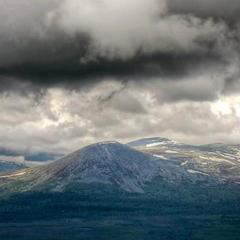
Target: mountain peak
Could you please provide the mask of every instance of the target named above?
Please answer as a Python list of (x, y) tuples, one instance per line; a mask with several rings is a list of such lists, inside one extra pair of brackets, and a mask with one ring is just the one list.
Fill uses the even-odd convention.
[(125, 145), (120, 143), (116, 141), (102, 141), (104, 142), (100, 142), (88, 145), (76, 151), (77, 152), (85, 150), (94, 149), (100, 149), (100, 148), (104, 149), (109, 148), (113, 148), (118, 146), (118, 147), (122, 146), (120, 147), (125, 147)]
[(71, 183), (100, 183), (113, 185), (130, 192), (143, 192), (144, 187), (146, 182), (151, 181), (156, 175), (159, 169), (159, 161), (151, 155), (143, 153), (133, 149), (126, 145), (115, 142), (101, 142), (87, 146), (59, 160), (46, 166), (39, 168), (35, 168), (32, 174), (36, 180), (35, 185), (43, 184), (51, 182), (56, 185), (56, 189), (61, 190)]

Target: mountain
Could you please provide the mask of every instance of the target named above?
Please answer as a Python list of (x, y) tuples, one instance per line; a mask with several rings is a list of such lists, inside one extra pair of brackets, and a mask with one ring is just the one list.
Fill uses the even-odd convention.
[[(87, 146), (52, 163), (22, 170), (12, 174), (0, 176), (0, 189), (2, 185), (6, 189), (10, 186), (14, 186), (18, 181), (18, 191), (48, 190), (49, 191), (64, 191), (73, 187), (77, 188), (82, 185), (89, 186), (98, 184), (123, 190), (129, 192), (142, 193), (152, 191), (153, 184), (156, 191), (161, 192), (161, 186), (164, 184), (170, 187), (174, 187), (186, 185), (192, 187), (197, 183), (201, 187), (205, 187), (228, 184), (240, 186), (240, 161), (237, 156), (233, 157), (226, 153), (224, 155), (218, 151), (207, 151), (206, 146), (195, 146), (180, 144), (170, 140), (162, 138), (149, 138), (135, 141), (126, 145), (115, 142), (102, 142)], [(129, 146), (136, 146), (134, 148)]]
[[(151, 184), (156, 179), (160, 179), (161, 182), (165, 182), (171, 184), (180, 184), (183, 180), (191, 182), (202, 181), (209, 182), (214, 181), (206, 174), (198, 174), (192, 175), (190, 172), (170, 159), (167, 162), (165, 158), (158, 157), (133, 149), (126, 145), (115, 142), (104, 142), (87, 146), (59, 160), (47, 165), (31, 168), (16, 173), (16, 175), (10, 175), (10, 177), (5, 177), (8, 181), (13, 181), (14, 185), (16, 181), (23, 182), (22, 187), (19, 186), (18, 190), (27, 191), (38, 189), (47, 189), (53, 191), (63, 191), (74, 185), (76, 186), (84, 184), (102, 184), (111, 186), (129, 192), (143, 193)], [(4, 177), (0, 177), (4, 185)]]
[(143, 192), (143, 188), (146, 182), (151, 181), (158, 173), (161, 163), (155, 157), (132, 149), (125, 145), (114, 142), (104, 142), (88, 146), (77, 151), (51, 164), (34, 168), (24, 171), (24, 174), (20, 178), (18, 175), (18, 180), (24, 180), (31, 183), (27, 188), (32, 189), (41, 186), (52, 187), (52, 189), (60, 191), (72, 183), (83, 183), (87, 184), (94, 183), (109, 184), (130, 192)]
[(34, 169), (31, 175), (34, 174), (34, 177), (39, 176), (35, 184), (35, 185), (44, 184), (51, 181), (55, 189), (62, 189), (71, 183), (97, 183), (108, 184), (122, 188), (123, 190), (137, 192), (142, 192), (144, 184), (152, 179), (157, 173), (159, 165), (155, 158), (150, 155), (139, 152), (119, 143), (113, 142), (104, 142), (88, 146), (73, 153), (65, 157), (60, 160), (49, 165)]

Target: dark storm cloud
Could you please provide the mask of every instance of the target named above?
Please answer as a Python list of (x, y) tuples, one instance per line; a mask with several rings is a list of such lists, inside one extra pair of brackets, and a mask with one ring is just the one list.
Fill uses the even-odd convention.
[[(7, 21), (1, 21), (0, 28), (1, 35), (0, 40), (0, 74), (3, 88), (12, 88), (11, 78), (22, 82), (33, 83), (40, 86), (48, 86), (52, 84), (62, 84), (73, 85), (77, 82), (83, 84), (91, 79), (99, 80), (106, 77), (129, 78), (133, 79), (161, 76), (171, 79), (177, 79), (194, 72), (201, 64), (224, 64), (226, 59), (221, 49), (225, 44), (233, 41), (227, 36), (235, 32), (226, 26), (224, 22), (213, 22), (207, 19), (211, 8), (213, 16), (218, 15), (221, 7), (226, 7), (226, 14), (231, 15), (233, 10), (237, 12), (238, 6), (236, 1), (230, 6), (224, 1), (197, 1), (196, 6), (187, 0), (182, 1), (172, 0), (164, 1), (152, 0), (139, 2), (135, 0), (119, 2), (106, 0), (100, 1), (93, 0), (89, 1), (63, 0), (59, 1), (47, 0), (32, 4), (29, 0), (20, 1), (7, 1), (1, 0), (1, 19)], [(194, 14), (201, 17), (200, 19), (187, 15)], [(9, 85), (3, 80), (8, 78)]]
[(95, 59), (95, 61), (90, 63), (84, 64), (79, 63), (79, 59), (73, 56), (66, 61), (59, 61), (59, 60), (47, 62), (49, 61), (47, 60), (43, 63), (28, 63), (7, 67), (0, 68), (1, 83), (3, 89), (11, 88), (17, 85), (17, 89), (21, 86), (26, 86), (26, 82), (33, 82), (37, 85), (44, 86), (49, 86), (64, 83), (69, 86), (78, 82), (84, 83), (83, 84), (89, 80), (98, 80), (107, 77), (120, 77), (124, 79), (132, 78), (139, 79), (144, 79), (147, 77), (153, 77), (158, 76), (167, 77), (171, 79), (176, 79), (185, 76), (198, 67), (200, 63), (213, 64), (217, 62), (223, 64), (224, 60), (216, 53), (205, 55), (189, 54), (155, 54), (150, 56), (146, 56), (139, 54), (131, 59), (125, 60), (118, 59), (114, 60), (109, 60), (101, 58)]
[(107, 79), (118, 80), (124, 87), (105, 95), (96, 100), (101, 107), (114, 108), (120, 112), (131, 114), (145, 114), (146, 110), (135, 96), (125, 92), (127, 81), (140, 91), (151, 91), (158, 104), (186, 101), (202, 102), (207, 101), (214, 101), (221, 94), (232, 94), (240, 91), (239, 75), (239, 42), (238, 15), (239, 3), (235, 0), (230, 4), (222, 0), (202, 1), (178, 0), (124, 0), (120, 1), (106, 0), (49, 0), (33, 3), (29, 0), (15, 1), (0, 1), (0, 92), (8, 91), (19, 92), (23, 95), (35, 94), (34, 101), (37, 105), (51, 87), (59, 87), (78, 91), (82, 88), (92, 88)]

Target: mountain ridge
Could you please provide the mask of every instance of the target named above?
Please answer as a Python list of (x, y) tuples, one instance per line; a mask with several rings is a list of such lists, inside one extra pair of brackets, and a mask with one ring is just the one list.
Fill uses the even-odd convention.
[(52, 182), (56, 183), (55, 190), (59, 190), (64, 189), (65, 186), (71, 182), (90, 183), (94, 183), (94, 182), (119, 186), (123, 190), (131, 192), (136, 192), (143, 193), (143, 188), (145, 183), (152, 180), (156, 176), (160, 166), (158, 159), (151, 155), (137, 151), (125, 145), (115, 142), (102, 142), (87, 146), (70, 154), (63, 158), (47, 165), (34, 168), (26, 171), (25, 175), (19, 178), (25, 178), (32, 183), (30, 189), (38, 185), (51, 184)]
[[(41, 166), (26, 169), (7, 176), (0, 177), (0, 189), (3, 188), (7, 190), (12, 188), (15, 189), (14, 185), (18, 186), (17, 191), (64, 191), (71, 186), (79, 186), (83, 184), (90, 187), (93, 184), (100, 184), (103, 186), (114, 187), (130, 193), (144, 193), (150, 189), (153, 182), (156, 182), (155, 186), (161, 191), (160, 186), (165, 185), (167, 188), (172, 186), (176, 187), (178, 186), (184, 187), (184, 183), (190, 186), (198, 187), (196, 184), (205, 188), (221, 184), (230, 183), (238, 184), (239, 181), (237, 175), (240, 171), (240, 162), (227, 159), (223, 159), (214, 153), (209, 153), (198, 148), (192, 148), (161, 138), (151, 138), (143, 141), (146, 147), (133, 147), (113, 141), (109, 141), (92, 144), (82, 148), (64, 157), (49, 164)], [(155, 144), (148, 147), (150, 143), (157, 143), (160, 139), (165, 144)], [(224, 166), (231, 174), (227, 173), (222, 170)], [(232, 171), (233, 163), (235, 167)]]

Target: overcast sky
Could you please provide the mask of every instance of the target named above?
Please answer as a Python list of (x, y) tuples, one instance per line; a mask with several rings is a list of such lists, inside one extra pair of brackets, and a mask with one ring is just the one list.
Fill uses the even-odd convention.
[(0, 143), (0, 147), (16, 151), (62, 153), (66, 153), (93, 142), (113, 139), (124, 142), (142, 137), (158, 136), (171, 138), (181, 142), (199, 144), (213, 142), (240, 143), (240, 5), (240, 0), (74, 0), (0, 0)]

